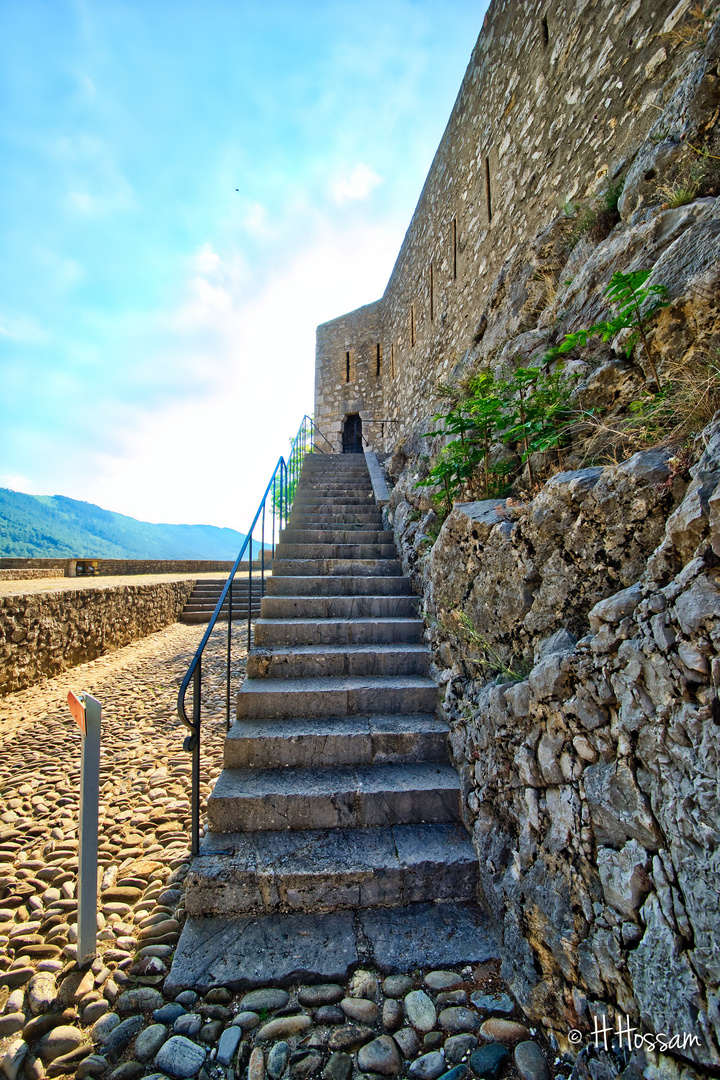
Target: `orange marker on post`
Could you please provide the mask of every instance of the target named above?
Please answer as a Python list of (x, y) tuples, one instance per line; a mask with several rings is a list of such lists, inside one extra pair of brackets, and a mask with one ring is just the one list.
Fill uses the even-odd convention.
[(101, 707), (99, 702), (87, 693), (75, 695), (71, 690), (68, 694), (68, 703), (71, 712), (83, 735), (82, 744), (79, 832), (78, 883), (78, 919), (77, 964), (82, 967), (96, 955), (99, 785), (100, 742), (101, 724)]

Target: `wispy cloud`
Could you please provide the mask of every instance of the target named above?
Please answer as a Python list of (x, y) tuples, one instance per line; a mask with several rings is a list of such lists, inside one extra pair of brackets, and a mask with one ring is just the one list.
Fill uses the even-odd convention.
[(382, 177), (364, 164), (359, 163), (346, 178), (341, 179), (334, 183), (331, 190), (334, 201), (340, 206), (349, 200), (361, 200), (366, 198), (376, 187), (382, 183)]

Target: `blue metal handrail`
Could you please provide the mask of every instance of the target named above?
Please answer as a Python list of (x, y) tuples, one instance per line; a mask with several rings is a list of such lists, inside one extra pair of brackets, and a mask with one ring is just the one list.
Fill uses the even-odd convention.
[[(264, 593), (266, 544), (265, 540), (268, 499), (272, 518), (270, 528), (271, 546), (273, 558), (280, 529), (286, 527), (302, 465), (306, 453), (334, 453), (334, 448), (318, 428), (312, 417), (305, 415), (291, 446), (287, 462), (281, 455), (274, 469), (244, 542), (227, 579), (205, 632), (180, 686), (177, 701), (177, 708), (180, 719), (191, 733), (184, 739), (183, 748), (192, 754), (191, 825), (191, 852), (194, 857), (199, 851), (200, 823), (200, 756), (202, 656), (226, 601), (228, 618), (226, 686), (226, 727), (230, 726), (233, 581), (248, 547), (248, 629), (247, 644), (250, 649), (253, 596), (253, 535), (260, 522), (260, 599)], [(191, 681), (193, 685), (192, 721), (188, 718), (185, 707), (185, 697)], [(318, 434), (330, 449), (326, 452), (315, 443)]]

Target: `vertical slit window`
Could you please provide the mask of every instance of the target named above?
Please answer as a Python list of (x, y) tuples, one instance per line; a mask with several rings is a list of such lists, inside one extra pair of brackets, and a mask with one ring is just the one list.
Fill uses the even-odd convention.
[(547, 14), (545, 14), (542, 19), (541, 24), (541, 38), (543, 47), (547, 47), (549, 43), (549, 30)]
[(491, 183), (490, 178), (490, 167), (489, 158), (485, 157), (485, 171), (486, 191), (487, 213), (488, 223), (490, 223), (492, 219)]
[(430, 320), (434, 321), (434, 285), (433, 264), (430, 262), (429, 271), (429, 296)]
[(415, 309), (414, 304), (411, 304), (410, 313), (410, 340), (411, 346), (415, 345), (416, 338), (415, 331)]
[(456, 218), (453, 218), (452, 223), (452, 272), (453, 280), (457, 280), (457, 223)]
[(382, 368), (382, 347), (380, 343), (377, 343), (376, 348), (376, 377), (380, 376)]
[(350, 353), (348, 350), (345, 355), (345, 371), (346, 375), (345, 379), (346, 383), (350, 383)]
[(395, 354), (394, 343), (391, 343), (391, 379), (395, 379)]

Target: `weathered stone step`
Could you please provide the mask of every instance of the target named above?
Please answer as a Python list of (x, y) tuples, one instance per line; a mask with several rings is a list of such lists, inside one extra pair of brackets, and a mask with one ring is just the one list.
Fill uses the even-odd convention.
[[(302, 911), (319, 913), (354, 908), (382, 907), (415, 902), (474, 898), (477, 882), (477, 860), (466, 831), (454, 822), (428, 825), (397, 825), (377, 828), (243, 833), (211, 835), (203, 843), (201, 859), (196, 859), (185, 883), (185, 905), (188, 915), (236, 915)], [(230, 856), (214, 855), (213, 851), (231, 852)]]
[(276, 560), (297, 559), (338, 559), (345, 560), (392, 559), (396, 559), (396, 549), (393, 543), (382, 544), (378, 543), (354, 543), (290, 542), (281, 541), (276, 548)]
[(375, 675), (380, 676), (412, 675), (427, 676), (430, 656), (427, 645), (402, 643), (398, 644), (378, 643), (370, 645), (354, 644), (297, 644), (286, 646), (275, 645), (271, 648), (259, 648), (256, 637), (256, 644), (247, 657), (247, 674), (249, 678), (295, 678)]
[(275, 559), (273, 577), (306, 576), (321, 576), (325, 577), (344, 576), (359, 577), (402, 576), (402, 563), (396, 559), (347, 559), (335, 558), (321, 559)]
[(335, 503), (339, 507), (367, 507), (368, 503), (373, 504), (372, 491), (350, 491), (344, 495), (334, 491), (309, 491), (305, 489), (297, 494), (293, 502), (294, 507), (320, 507), (324, 509), (329, 502)]
[(293, 769), (223, 769), (207, 802), (208, 819), (212, 833), (259, 831), (354, 828), (414, 823), (458, 821), (460, 814), (460, 788), (458, 776), (449, 765), (439, 762)]
[(191, 987), (203, 993), (216, 986), (249, 989), (258, 986), (321, 982), (344, 982), (361, 963), (377, 967), (383, 974), (400, 973), (420, 969), (458, 968), (465, 964), (485, 963), (501, 955), (486, 915), (474, 902), (447, 902), (411, 904), (323, 914), (306, 913), (240, 916), (187, 917), (169, 974), (163, 987), (167, 995)]
[(349, 575), (326, 577), (315, 575), (291, 575), (283, 577), (271, 577), (267, 584), (267, 596), (309, 596), (313, 597), (360, 596), (403, 596), (410, 595), (410, 584), (407, 578), (396, 576), (353, 576)]
[(303, 531), (307, 530), (316, 531), (345, 531), (352, 529), (373, 532), (380, 531), (383, 526), (381, 513), (379, 511), (363, 520), (359, 520), (352, 515), (336, 515), (321, 519), (316, 516), (312, 517), (304, 516), (292, 518), (289, 528)]
[(330, 454), (326, 455), (312, 454), (306, 456), (303, 463), (303, 473), (327, 470), (334, 475), (347, 472), (358, 471), (368, 475), (367, 465), (363, 455), (348, 455)]
[(435, 712), (439, 692), (434, 681), (418, 676), (349, 676), (288, 679), (246, 679), (237, 695), (237, 718), (281, 718), (299, 715), (310, 717), (386, 712)]
[(371, 530), (362, 528), (362, 530), (354, 529), (319, 529), (315, 530), (307, 529), (285, 529), (280, 531), (279, 538), (280, 545), (286, 544), (310, 544), (314, 543), (329, 544), (380, 544), (385, 545), (394, 543), (393, 532), (385, 530)]
[[(416, 598), (361, 598), (375, 603), (366, 605), (366, 612), (370, 617), (331, 618), (323, 614), (335, 605), (340, 606), (341, 599), (348, 609), (348, 615), (352, 615), (352, 604), (347, 604), (345, 598), (322, 598), (310, 601), (299, 598), (273, 598), (261, 609), (272, 614), (255, 622), (255, 646), (321, 645), (325, 644), (348, 645), (366, 645), (374, 643), (421, 643), (425, 626), (416, 616)], [(402, 604), (408, 617), (396, 616), (383, 617), (382, 606), (394, 613), (398, 604)], [(285, 610), (291, 617), (285, 618), (275, 612), (281, 605), (290, 605)], [(293, 612), (302, 609), (307, 618), (292, 618)], [(362, 601), (346, 598), (357, 606)]]
[(431, 714), (411, 714), (394, 714), (362, 715), (352, 717), (302, 718), (295, 717), (279, 720), (247, 720), (235, 721), (227, 734), (224, 747), (224, 764), (226, 768), (250, 768), (309, 767), (380, 764), (425, 761), (448, 761), (448, 726)]
[[(209, 623), (214, 608), (209, 610), (193, 611), (183, 611), (178, 620), (183, 623), (192, 624)], [(237, 609), (233, 608), (232, 619), (233, 622), (247, 620), (248, 616), (247, 609)], [(228, 614), (227, 610), (223, 610), (218, 616), (217, 622), (224, 622), (228, 621)], [(252, 615), (259, 611), (259, 605), (256, 609), (253, 605)]]
[(353, 484), (347, 483), (311, 482), (302, 484), (302, 489), (298, 489), (298, 497), (312, 498), (316, 497), (329, 498), (338, 498), (346, 494), (353, 497), (361, 497), (365, 499), (374, 498), (372, 487), (369, 480), (365, 484), (357, 483)]
[(291, 513), (309, 516), (316, 514), (324, 516), (330, 513), (357, 513), (368, 512), (377, 513), (377, 505), (369, 499), (354, 498), (340, 499), (329, 498), (325, 499), (317, 498), (296, 498), (293, 503)]

